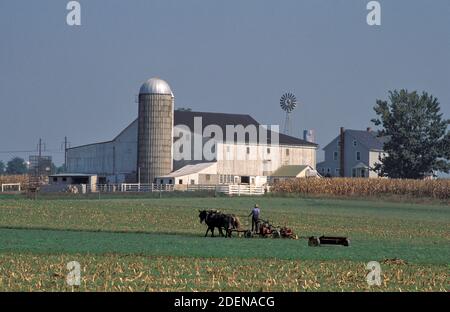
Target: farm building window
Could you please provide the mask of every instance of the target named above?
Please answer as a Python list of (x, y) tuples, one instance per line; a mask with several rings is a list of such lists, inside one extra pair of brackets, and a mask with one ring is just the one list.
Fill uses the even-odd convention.
[(183, 179), (179, 179), (178, 183), (179, 181), (179, 184), (183, 184)]
[(270, 148), (267, 148), (267, 154), (270, 154), (271, 151)]
[(53, 182), (57, 182), (57, 177), (53, 177)]
[(250, 154), (250, 147), (247, 147), (247, 154)]
[(361, 160), (361, 154), (358, 150), (356, 153), (356, 159), (357, 161)]
[(338, 153), (336, 150), (333, 154), (333, 160), (336, 160), (334, 161), (338, 160)]
[(340, 168), (336, 168), (335, 171), (335, 175), (338, 176), (340, 175)]
[(160, 179), (160, 184), (164, 184), (164, 183), (163, 179)]
[(331, 169), (329, 168), (327, 168), (327, 173), (330, 173), (331, 171)]
[(206, 181), (210, 181), (211, 178), (209, 174), (207, 174), (206, 177)]
[(66, 182), (68, 180), (66, 179), (68, 178), (64, 177), (63, 176), (62, 181)]
[(195, 180), (193, 179), (191, 179), (190, 182), (191, 185), (194, 185), (195, 184)]
[(286, 156), (289, 156), (289, 149), (286, 149)]

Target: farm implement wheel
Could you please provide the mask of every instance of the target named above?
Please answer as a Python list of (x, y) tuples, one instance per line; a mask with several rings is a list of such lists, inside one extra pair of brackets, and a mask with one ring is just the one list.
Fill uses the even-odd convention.
[(275, 238), (280, 238), (281, 236), (280, 231), (276, 230), (273, 230), (272, 233), (272, 237)]
[(308, 246), (312, 247), (316, 247), (320, 246), (320, 242), (319, 238), (313, 236), (309, 238), (308, 242)]

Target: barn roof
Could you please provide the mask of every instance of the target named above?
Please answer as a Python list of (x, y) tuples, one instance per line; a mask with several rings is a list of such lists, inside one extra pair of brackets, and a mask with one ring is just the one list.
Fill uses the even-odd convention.
[[(174, 110), (174, 126), (184, 125), (190, 128), (191, 131), (194, 131), (194, 117), (202, 117), (202, 131), (206, 126), (213, 125), (219, 126), (222, 130), (224, 136), (223, 141), (226, 142), (226, 125), (241, 125), (245, 127), (253, 125), (258, 129), (258, 141), (261, 134), (259, 127), (259, 123), (249, 115), (243, 114), (217, 113), (211, 112), (202, 112), (184, 111)], [(278, 142), (281, 145), (307, 146), (314, 148), (318, 146), (317, 144), (295, 137), (279, 133)], [(82, 145), (69, 148), (72, 149), (91, 145), (108, 143), (112, 142), (133, 125), (138, 122), (137, 118), (120, 132), (113, 140)], [(271, 145), (271, 135), (273, 131), (269, 130), (266, 130), (266, 142)], [(234, 142), (243, 143), (238, 141), (240, 139), (235, 137)], [(248, 138), (245, 138), (245, 142), (248, 142)]]
[[(233, 114), (225, 113), (203, 112), (180, 111), (175, 110), (174, 115), (174, 122), (175, 126), (182, 125), (187, 125), (193, 132), (194, 128), (194, 117), (202, 117), (202, 124), (203, 128), (209, 125), (216, 125), (220, 127), (224, 135), (224, 142), (226, 139), (225, 131), (227, 125), (241, 125), (245, 127), (253, 124), (258, 130), (258, 140), (260, 134), (259, 127), (260, 123), (255, 120), (254, 118), (249, 115), (243, 114)], [(299, 138), (279, 133), (279, 144), (288, 145), (295, 145), (317, 147), (317, 144), (306, 141)], [(267, 130), (267, 142), (271, 144), (271, 130)], [(245, 142), (248, 142), (247, 138)]]

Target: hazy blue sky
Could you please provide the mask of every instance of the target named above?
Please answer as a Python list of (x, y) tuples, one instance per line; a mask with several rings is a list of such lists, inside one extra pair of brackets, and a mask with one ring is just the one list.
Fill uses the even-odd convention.
[(176, 107), (189, 107), (193, 110), (250, 114), (261, 123), (282, 125), (285, 116), (279, 107), (279, 98), (286, 90), (295, 93), (301, 104), (293, 114), (295, 135), (300, 136), (301, 129), (314, 128), (321, 148), (337, 134), (339, 127), (365, 129), (374, 115), (372, 108), (377, 98), (386, 98), (388, 90), (398, 88), (425, 90), (438, 97), (447, 118), (450, 112), (450, 0), (382, 0), (382, 26), (371, 27), (366, 24), (366, 0), (291, 1), (231, 0), (224, 1), (202, 0), (153, 1), (135, 0), (80, 0), (82, 8), (82, 27), (69, 27), (66, 23), (66, 0), (42, 1), (0, 0), (0, 159), (8, 160), (15, 155), (27, 158), (29, 153), (3, 153), (7, 151), (34, 150), (40, 136), (59, 165), (62, 161), (61, 143), (66, 134), (72, 146), (112, 139), (138, 115), (135, 97), (142, 82), (157, 75), (169, 82), (176, 96)]

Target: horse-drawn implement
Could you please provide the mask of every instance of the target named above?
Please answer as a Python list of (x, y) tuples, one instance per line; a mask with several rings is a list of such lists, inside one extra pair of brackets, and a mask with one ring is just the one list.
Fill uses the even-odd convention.
[(249, 229), (246, 230), (234, 229), (232, 231), (240, 233), (244, 232), (244, 237), (249, 238), (255, 237), (268, 238), (283, 238), (298, 239), (298, 236), (294, 234), (293, 230), (285, 226), (284, 227), (272, 225), (268, 220), (258, 220), (256, 229), (257, 228), (256, 232), (253, 232)]
[[(261, 238), (278, 238), (299, 239), (299, 236), (294, 233), (292, 229), (285, 226), (275, 226), (267, 220), (258, 220), (255, 232), (250, 229), (242, 229), (240, 220), (236, 215), (230, 214), (225, 214), (217, 210), (204, 210), (199, 213), (200, 223), (205, 222), (208, 228), (205, 234), (205, 238), (207, 236), (209, 231), (211, 231), (211, 236), (214, 237), (214, 228), (218, 228), (220, 236), (224, 236), (222, 229), (226, 232), (225, 237), (231, 237), (233, 233), (238, 233), (240, 237), (242, 235), (246, 238), (260, 237)], [(335, 245), (350, 246), (350, 240), (346, 237), (340, 237), (324, 236), (318, 237), (313, 236), (309, 237), (300, 237), (308, 240), (308, 246), (317, 247), (323, 245)]]

